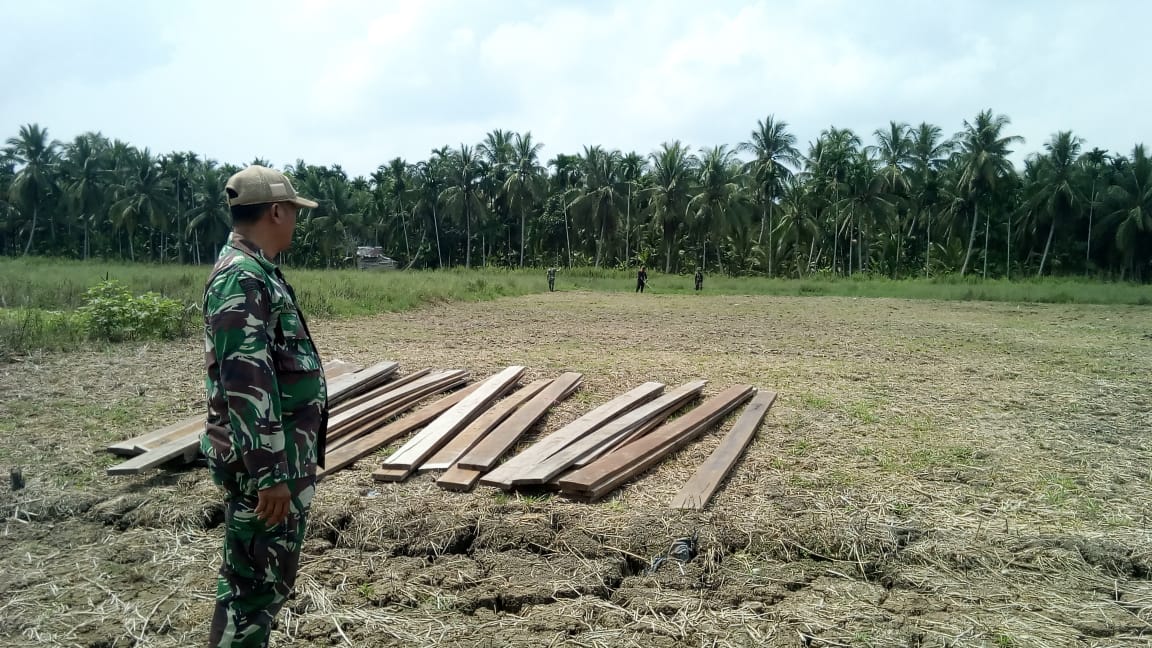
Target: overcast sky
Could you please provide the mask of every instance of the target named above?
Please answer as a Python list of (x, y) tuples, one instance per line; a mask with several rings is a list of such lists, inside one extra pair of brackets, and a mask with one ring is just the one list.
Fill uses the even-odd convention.
[(1128, 152), (1138, 142), (1152, 143), (1147, 33), (1152, 25), (1152, 2), (1030, 0), (737, 2), (725, 0), (451, 1), (198, 0), (187, 2), (136, 1), (0, 0), (0, 137), (11, 137), (23, 123), (39, 123), (59, 140), (93, 129), (158, 153), (185, 149), (238, 165), (260, 155), (280, 167), (299, 158), (314, 164), (340, 163), (352, 174), (366, 174), (394, 156), (418, 161), (439, 145), (475, 144), (494, 128), (529, 131), (545, 145), (543, 160), (593, 144), (645, 153), (677, 138), (695, 148), (746, 140), (757, 121), (770, 113), (787, 122), (803, 148), (827, 126), (850, 127), (869, 140), (890, 120), (937, 123), (950, 135), (985, 107), (1012, 118), (1011, 132), (1026, 137), (1021, 153), (1037, 151), (1054, 131), (1071, 129), (1093, 146)]

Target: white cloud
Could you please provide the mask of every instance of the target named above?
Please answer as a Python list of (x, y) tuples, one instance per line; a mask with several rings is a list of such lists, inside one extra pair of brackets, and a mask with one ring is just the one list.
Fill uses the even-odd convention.
[(1008, 114), (1032, 152), (1056, 129), (1073, 129), (1092, 146), (1128, 150), (1134, 142), (1152, 140), (1143, 109), (1152, 98), (1143, 78), (1143, 27), (1152, 15), (1152, 8), (1138, 0), (1077, 4), (982, 0), (964, 3), (812, 1), (774, 2), (632, 0), (628, 2), (401, 2), (297, 0), (234, 3), (212, 0), (184, 5), (141, 1), (116, 4), (61, 2), (1, 4), (0, 17), (8, 35), (0, 45), (0, 126), (13, 134), (21, 123), (38, 121), (61, 139), (91, 129), (160, 151), (188, 148), (225, 161), (244, 162), (258, 155), (282, 164), (301, 158), (365, 174), (392, 157), (425, 158), (433, 147), (477, 142), (492, 128), (530, 131), (546, 145), (545, 157), (595, 144), (647, 153), (666, 140), (679, 139), (695, 147), (738, 142), (769, 112), (789, 122), (803, 147), (827, 126), (851, 127), (865, 137), (891, 120), (934, 122), (950, 134), (984, 107)]

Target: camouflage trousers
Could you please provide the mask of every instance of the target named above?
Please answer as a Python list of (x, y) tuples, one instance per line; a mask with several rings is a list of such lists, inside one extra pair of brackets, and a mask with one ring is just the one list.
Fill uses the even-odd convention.
[(279, 525), (268, 527), (254, 513), (259, 498), (254, 482), (244, 473), (230, 472), (226, 467), (216, 466), (209, 460), (214, 481), (224, 489), (226, 494), (225, 527), (223, 558), (217, 581), (216, 606), (211, 625), (209, 644), (210, 648), (262, 648), (267, 647), (274, 619), (290, 595), (296, 579), (300, 553), (305, 535), (307, 512), (315, 490), (315, 479), (300, 479), (290, 484), (293, 495), (289, 517)]

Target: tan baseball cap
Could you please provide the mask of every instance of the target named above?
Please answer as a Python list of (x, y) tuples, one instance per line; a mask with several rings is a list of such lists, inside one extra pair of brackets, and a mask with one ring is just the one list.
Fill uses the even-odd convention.
[(313, 208), (318, 206), (317, 202), (298, 196), (293, 186), (283, 173), (260, 165), (251, 165), (231, 176), (226, 185), (229, 207), (234, 206), (281, 202), (290, 202), (300, 207)]

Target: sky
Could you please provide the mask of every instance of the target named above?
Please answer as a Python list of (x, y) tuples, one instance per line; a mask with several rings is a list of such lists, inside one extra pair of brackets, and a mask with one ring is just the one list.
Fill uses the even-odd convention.
[(436, 147), (478, 143), (492, 129), (528, 131), (543, 144), (542, 161), (592, 145), (648, 154), (667, 141), (680, 140), (694, 149), (722, 144), (738, 145), (768, 114), (786, 122), (803, 150), (827, 127), (852, 128), (867, 142), (890, 121), (935, 123), (950, 135), (986, 108), (1011, 118), (1009, 133), (1025, 137), (1014, 158), (1035, 152), (1058, 130), (1073, 130), (1090, 147), (1129, 152), (1135, 143), (1152, 143), (1152, 99), (1146, 33), (1152, 22), (1152, 3), (1141, 0), (819, 0), (740, 2), (725, 0), (501, 0), (346, 0), (46, 1), (0, 0), (0, 139), (14, 136), (22, 124), (38, 123), (61, 141), (90, 130), (160, 153), (186, 150), (240, 165), (260, 156), (279, 167), (301, 159), (312, 164), (341, 164), (351, 175), (367, 175), (393, 157), (422, 161)]

